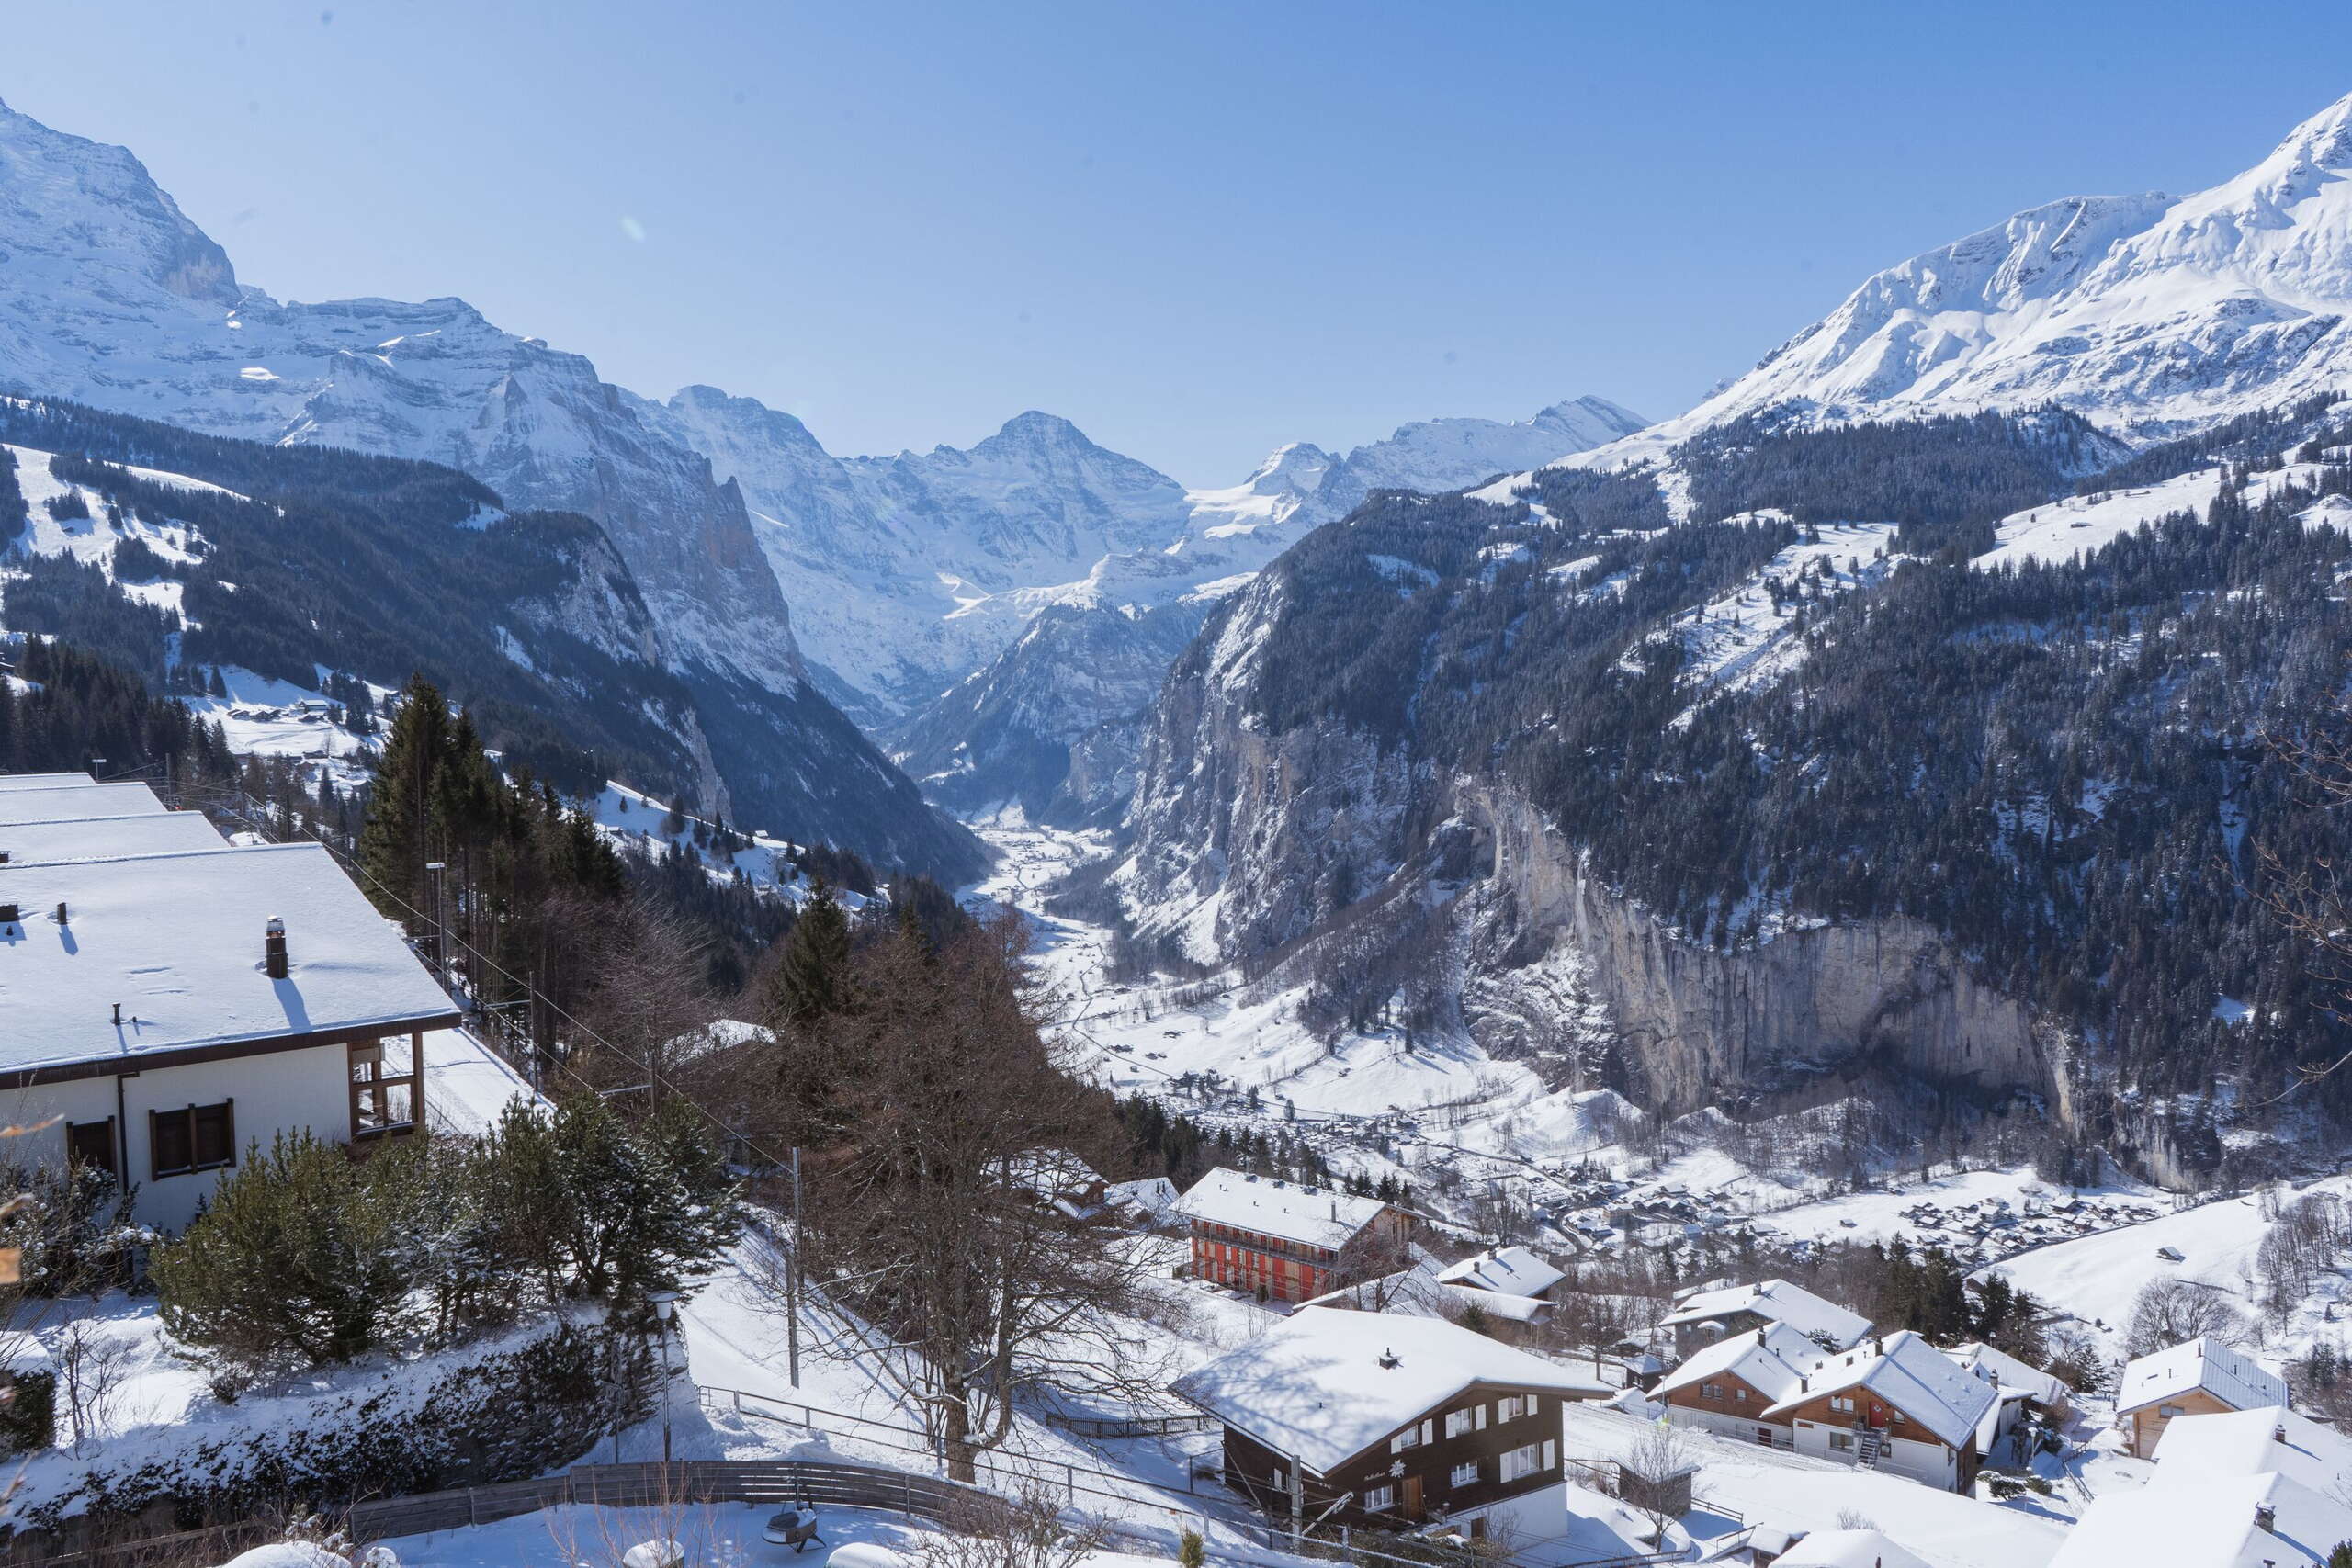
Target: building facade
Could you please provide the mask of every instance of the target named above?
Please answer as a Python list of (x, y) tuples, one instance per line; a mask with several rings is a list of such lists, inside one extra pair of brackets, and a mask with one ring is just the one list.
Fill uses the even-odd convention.
[(1180, 1199), (1174, 1212), (1190, 1224), (1193, 1277), (1283, 1303), (1302, 1303), (1359, 1280), (1373, 1278), (1401, 1268), (1410, 1254), (1411, 1221), (1405, 1213), (1376, 1200), (1219, 1168), (1207, 1174)]

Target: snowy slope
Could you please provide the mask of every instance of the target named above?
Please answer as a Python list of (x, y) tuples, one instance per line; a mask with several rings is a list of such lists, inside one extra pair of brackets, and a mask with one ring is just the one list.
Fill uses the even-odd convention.
[(2302, 122), (2267, 157), (2233, 179), (2192, 196), (2076, 197), (2026, 209), (1992, 227), (1886, 269), (1864, 282), (1837, 309), (1693, 409), (1634, 438), (1572, 459), (1577, 466), (1613, 467), (1660, 456), (1689, 435), (1746, 415), (1776, 412), (1821, 421), (1908, 417), (2059, 402), (2125, 438), (2156, 438), (2352, 384), (2352, 96)]

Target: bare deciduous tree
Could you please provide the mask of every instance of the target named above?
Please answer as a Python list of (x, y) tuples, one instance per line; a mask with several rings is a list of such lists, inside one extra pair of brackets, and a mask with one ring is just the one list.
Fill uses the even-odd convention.
[(2234, 1342), (2248, 1327), (2244, 1315), (2218, 1288), (2176, 1278), (2160, 1278), (2144, 1285), (2135, 1299), (2124, 1346), (2125, 1356), (2135, 1358), (2201, 1337)]

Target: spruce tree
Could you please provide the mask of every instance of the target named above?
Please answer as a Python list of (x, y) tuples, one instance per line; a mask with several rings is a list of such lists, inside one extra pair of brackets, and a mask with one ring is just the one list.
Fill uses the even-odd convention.
[(847, 917), (826, 881), (820, 877), (813, 884), (811, 900), (802, 908), (788, 936), (771, 986), (767, 1010), (771, 1024), (780, 1029), (804, 1029), (820, 1020), (847, 1010), (851, 942)]

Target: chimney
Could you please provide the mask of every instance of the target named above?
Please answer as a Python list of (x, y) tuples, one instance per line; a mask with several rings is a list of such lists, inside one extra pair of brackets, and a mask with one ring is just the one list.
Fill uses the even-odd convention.
[(1400, 1365), (1400, 1359), (1394, 1354), (1393, 1349), (1385, 1348), (1378, 1359), (1378, 1365), (1384, 1369), (1394, 1369)]
[(123, 1023), (120, 1003), (118, 1001), (112, 1004), (113, 1014), (112, 1019), (112, 1023), (114, 1027), (119, 1028)]
[(282, 918), (273, 917), (266, 922), (265, 939), (265, 970), (267, 976), (274, 979), (286, 979), (289, 973), (285, 925)]
[(16, 902), (0, 903), (0, 925), (4, 925), (17, 923), (21, 918), (19, 907)]
[(2256, 1528), (2266, 1532), (2274, 1532), (2276, 1522), (2276, 1505), (2267, 1501), (2256, 1504), (2255, 1511), (2255, 1523)]
[(53, 917), (57, 924), (62, 927), (70, 924), (68, 906), (64, 901), (61, 901), (56, 907)]

